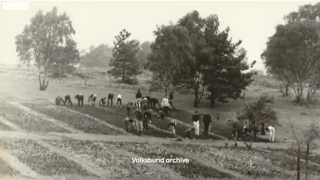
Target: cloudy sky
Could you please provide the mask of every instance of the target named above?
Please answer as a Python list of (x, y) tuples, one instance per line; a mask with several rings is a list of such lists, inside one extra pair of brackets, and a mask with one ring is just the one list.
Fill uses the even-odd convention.
[(23, 30), (24, 25), (28, 24), (32, 16), (39, 10), (48, 11), (55, 5), (61, 13), (65, 11), (72, 20), (76, 32), (75, 39), (80, 50), (85, 50), (94, 45), (98, 45), (102, 43), (112, 45), (114, 37), (121, 29), (125, 28), (132, 33), (132, 38), (142, 41), (151, 41), (154, 39), (153, 32), (158, 25), (173, 23), (190, 11), (194, 10), (198, 10), (201, 16), (205, 17), (211, 14), (217, 14), (221, 22), (222, 28), (229, 26), (233, 40), (243, 40), (242, 46), (247, 50), (249, 61), (258, 60), (257, 69), (263, 69), (263, 64), (260, 55), (265, 48), (267, 40), (275, 31), (276, 25), (283, 23), (283, 17), (290, 12), (297, 10), (299, 6), (306, 4), (314, 4), (316, 1), (228, 1), (203, 1), (199, 2), (193, 1), (157, 1), (145, 2), (123, 1), (119, 2), (103, 1), (70, 1), (66, 2), (58, 1), (32, 1), (28, 4), (19, 4), (21, 10), (16, 10), (12, 5), (0, 0), (0, 63), (15, 64), (19, 61), (16, 55), (14, 40), (15, 36)]

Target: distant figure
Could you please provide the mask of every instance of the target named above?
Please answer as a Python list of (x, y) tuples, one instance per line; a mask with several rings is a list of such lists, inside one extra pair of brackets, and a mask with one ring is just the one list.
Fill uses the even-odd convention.
[(126, 106), (127, 116), (130, 116), (131, 114), (131, 110), (132, 112), (133, 106), (134, 106), (132, 102), (129, 102)]
[(109, 93), (108, 96), (107, 106), (113, 106), (114, 93), (113, 95), (113, 93)]
[(95, 94), (91, 94), (88, 98), (88, 103), (93, 106), (94, 106), (97, 98), (97, 95)]
[(166, 116), (167, 114), (168, 116), (168, 114), (170, 110), (170, 106), (169, 99), (166, 97), (164, 97), (161, 102), (161, 107), (163, 110)]
[(136, 94), (136, 106), (138, 109), (142, 109), (141, 108), (142, 94), (140, 88), (139, 88)]
[(75, 97), (75, 98), (77, 101), (79, 107), (84, 105), (84, 96), (81, 94), (77, 94)]
[(101, 97), (103, 98), (100, 98), (99, 102), (99, 106), (106, 106), (107, 102), (107, 98), (105, 97)]
[(173, 104), (174, 94), (173, 93), (175, 92), (171, 91), (169, 94), (169, 103), (173, 110), (174, 109), (175, 109), (174, 105)]
[(268, 128), (269, 134), (269, 141), (271, 142), (275, 142), (275, 134), (276, 132), (274, 127), (270, 125), (266, 128)]
[(62, 97), (58, 96), (57, 96), (55, 100), (55, 104), (58, 105), (63, 105), (64, 103), (64, 101)]
[(210, 114), (204, 114), (203, 116), (204, 130), (204, 135), (207, 136), (209, 135), (209, 131), (211, 122), (212, 122), (212, 118)]
[(193, 115), (192, 116), (193, 127), (195, 136), (198, 137), (200, 134), (200, 116), (198, 112), (199, 111), (195, 111)]
[(243, 131), (246, 136), (249, 132), (249, 127), (250, 123), (249, 125), (249, 119), (248, 121), (247, 119), (243, 121)]
[(150, 111), (149, 110), (145, 110), (143, 114), (143, 125), (144, 129), (147, 129), (145, 130), (149, 129), (149, 125), (151, 121), (152, 117), (152, 115)]
[(157, 108), (155, 107), (159, 105), (159, 100), (157, 98), (151, 97), (150, 96), (149, 103), (150, 107), (153, 108)]
[(71, 96), (70, 95), (66, 95), (64, 101), (64, 105), (71, 105), (72, 106)]
[(168, 127), (170, 132), (171, 132), (172, 135), (176, 136), (176, 120), (172, 118), (171, 118), (169, 122), (169, 123)]
[(123, 105), (122, 104), (122, 95), (120, 94), (117, 95), (117, 100), (116, 104), (119, 106)]

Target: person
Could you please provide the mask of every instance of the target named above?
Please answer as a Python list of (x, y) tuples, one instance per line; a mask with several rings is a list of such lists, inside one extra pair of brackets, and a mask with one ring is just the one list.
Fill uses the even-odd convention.
[(152, 116), (150, 110), (145, 110), (143, 114), (143, 125), (144, 129), (147, 129), (145, 130), (149, 129), (149, 123), (151, 122)]
[(171, 118), (169, 122), (169, 123), (168, 127), (170, 132), (171, 132), (172, 135), (176, 136), (176, 128), (175, 130), (176, 124), (176, 120), (172, 118)]
[(247, 119), (243, 121), (243, 131), (246, 136), (249, 132), (249, 120)]
[(269, 125), (268, 127), (269, 135), (269, 141), (271, 142), (275, 142), (275, 128), (273, 126)]
[(164, 97), (163, 98), (161, 102), (161, 107), (163, 110), (166, 116), (167, 115), (168, 115), (170, 109), (170, 105), (169, 100), (166, 96)]
[(265, 130), (265, 123), (261, 123), (260, 132), (261, 130), (261, 135), (266, 135)]
[(197, 121), (193, 121), (193, 127), (195, 132), (194, 133), (197, 138), (200, 134), (200, 125), (199, 120)]
[(66, 95), (64, 101), (64, 105), (68, 105), (68, 104), (72, 106), (73, 105), (71, 100), (71, 96), (70, 95)]
[(133, 107), (133, 103), (131, 102), (129, 102), (126, 107), (127, 115), (128, 116), (132, 115), (131, 114), (131, 111)]
[(117, 103), (115, 103), (119, 106), (123, 105), (122, 104), (122, 95), (120, 94), (118, 94), (117, 99)]
[(143, 121), (142, 123), (143, 119), (142, 121), (143, 117), (142, 112), (140, 110), (136, 110), (136, 121), (137, 125), (136, 123), (138, 135), (141, 135), (143, 131)]
[(107, 106), (113, 106), (114, 93), (113, 95), (113, 93), (109, 93), (108, 95)]
[(198, 137), (200, 134), (200, 126), (199, 119), (200, 121), (200, 116), (198, 112), (199, 111), (195, 111), (193, 115), (192, 114), (193, 127), (195, 136)]
[(169, 94), (169, 103), (172, 108), (175, 109), (173, 103), (173, 99), (174, 97), (173, 92), (172, 90)]
[(209, 131), (210, 125), (212, 121), (212, 118), (210, 114), (204, 114), (203, 118), (204, 128), (204, 135), (207, 136), (209, 135)]
[(140, 88), (139, 88), (136, 94), (136, 105), (139, 110), (141, 107), (142, 94)]
[(58, 105), (63, 105), (64, 103), (64, 101), (62, 97), (58, 96), (57, 96), (55, 100), (55, 104)]
[(106, 97), (101, 97), (103, 98), (100, 98), (99, 102), (99, 106), (105, 106), (107, 102), (106, 98), (107, 99)]

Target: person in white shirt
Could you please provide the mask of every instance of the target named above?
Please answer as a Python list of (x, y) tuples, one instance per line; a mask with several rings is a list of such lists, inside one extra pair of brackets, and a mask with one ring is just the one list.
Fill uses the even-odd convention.
[(268, 127), (269, 137), (269, 141), (271, 142), (275, 142), (275, 128), (273, 126), (269, 125)]
[(195, 135), (197, 138), (200, 134), (200, 123), (198, 119), (197, 121), (193, 121), (193, 126)]
[(122, 105), (122, 96), (123, 95), (119, 94), (117, 96), (117, 103), (116, 104), (120, 106)]

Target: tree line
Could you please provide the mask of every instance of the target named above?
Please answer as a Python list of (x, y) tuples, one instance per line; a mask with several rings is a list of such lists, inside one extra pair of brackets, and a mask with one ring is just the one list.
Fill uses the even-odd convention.
[[(135, 81), (136, 75), (140, 74), (143, 69), (149, 69), (153, 74), (153, 82), (157, 82), (164, 91), (166, 95), (169, 87), (181, 87), (191, 89), (194, 95), (194, 106), (198, 106), (205, 92), (209, 93), (208, 98), (213, 106), (217, 101), (226, 103), (229, 98), (235, 99), (239, 97), (242, 90), (252, 82), (252, 72), (244, 72), (250, 68), (246, 62), (246, 51), (240, 47), (241, 41), (233, 42), (229, 34), (230, 28), (220, 30), (218, 16), (212, 15), (202, 19), (197, 11), (193, 11), (182, 17), (177, 23), (158, 27), (154, 32), (155, 40), (150, 44), (145, 43), (141, 45), (138, 40), (130, 39), (131, 33), (125, 29), (120, 32), (115, 38), (112, 50), (112, 56), (110, 60), (108, 73), (122, 82), (131, 83)], [(55, 6), (51, 11), (44, 13), (40, 11), (32, 18), (30, 24), (26, 25), (22, 33), (16, 36), (16, 49), (21, 62), (29, 64), (33, 63), (39, 68), (39, 80), (40, 90), (45, 90), (48, 86), (50, 72), (54, 72), (58, 75), (62, 75), (80, 61), (80, 54), (73, 36), (76, 32), (73, 27), (70, 18), (64, 13), (59, 13)], [(84, 54), (85, 58), (94, 57), (94, 53), (90, 54)], [(100, 49), (91, 49), (98, 51)], [(98, 47), (102, 49), (106, 47)]]

